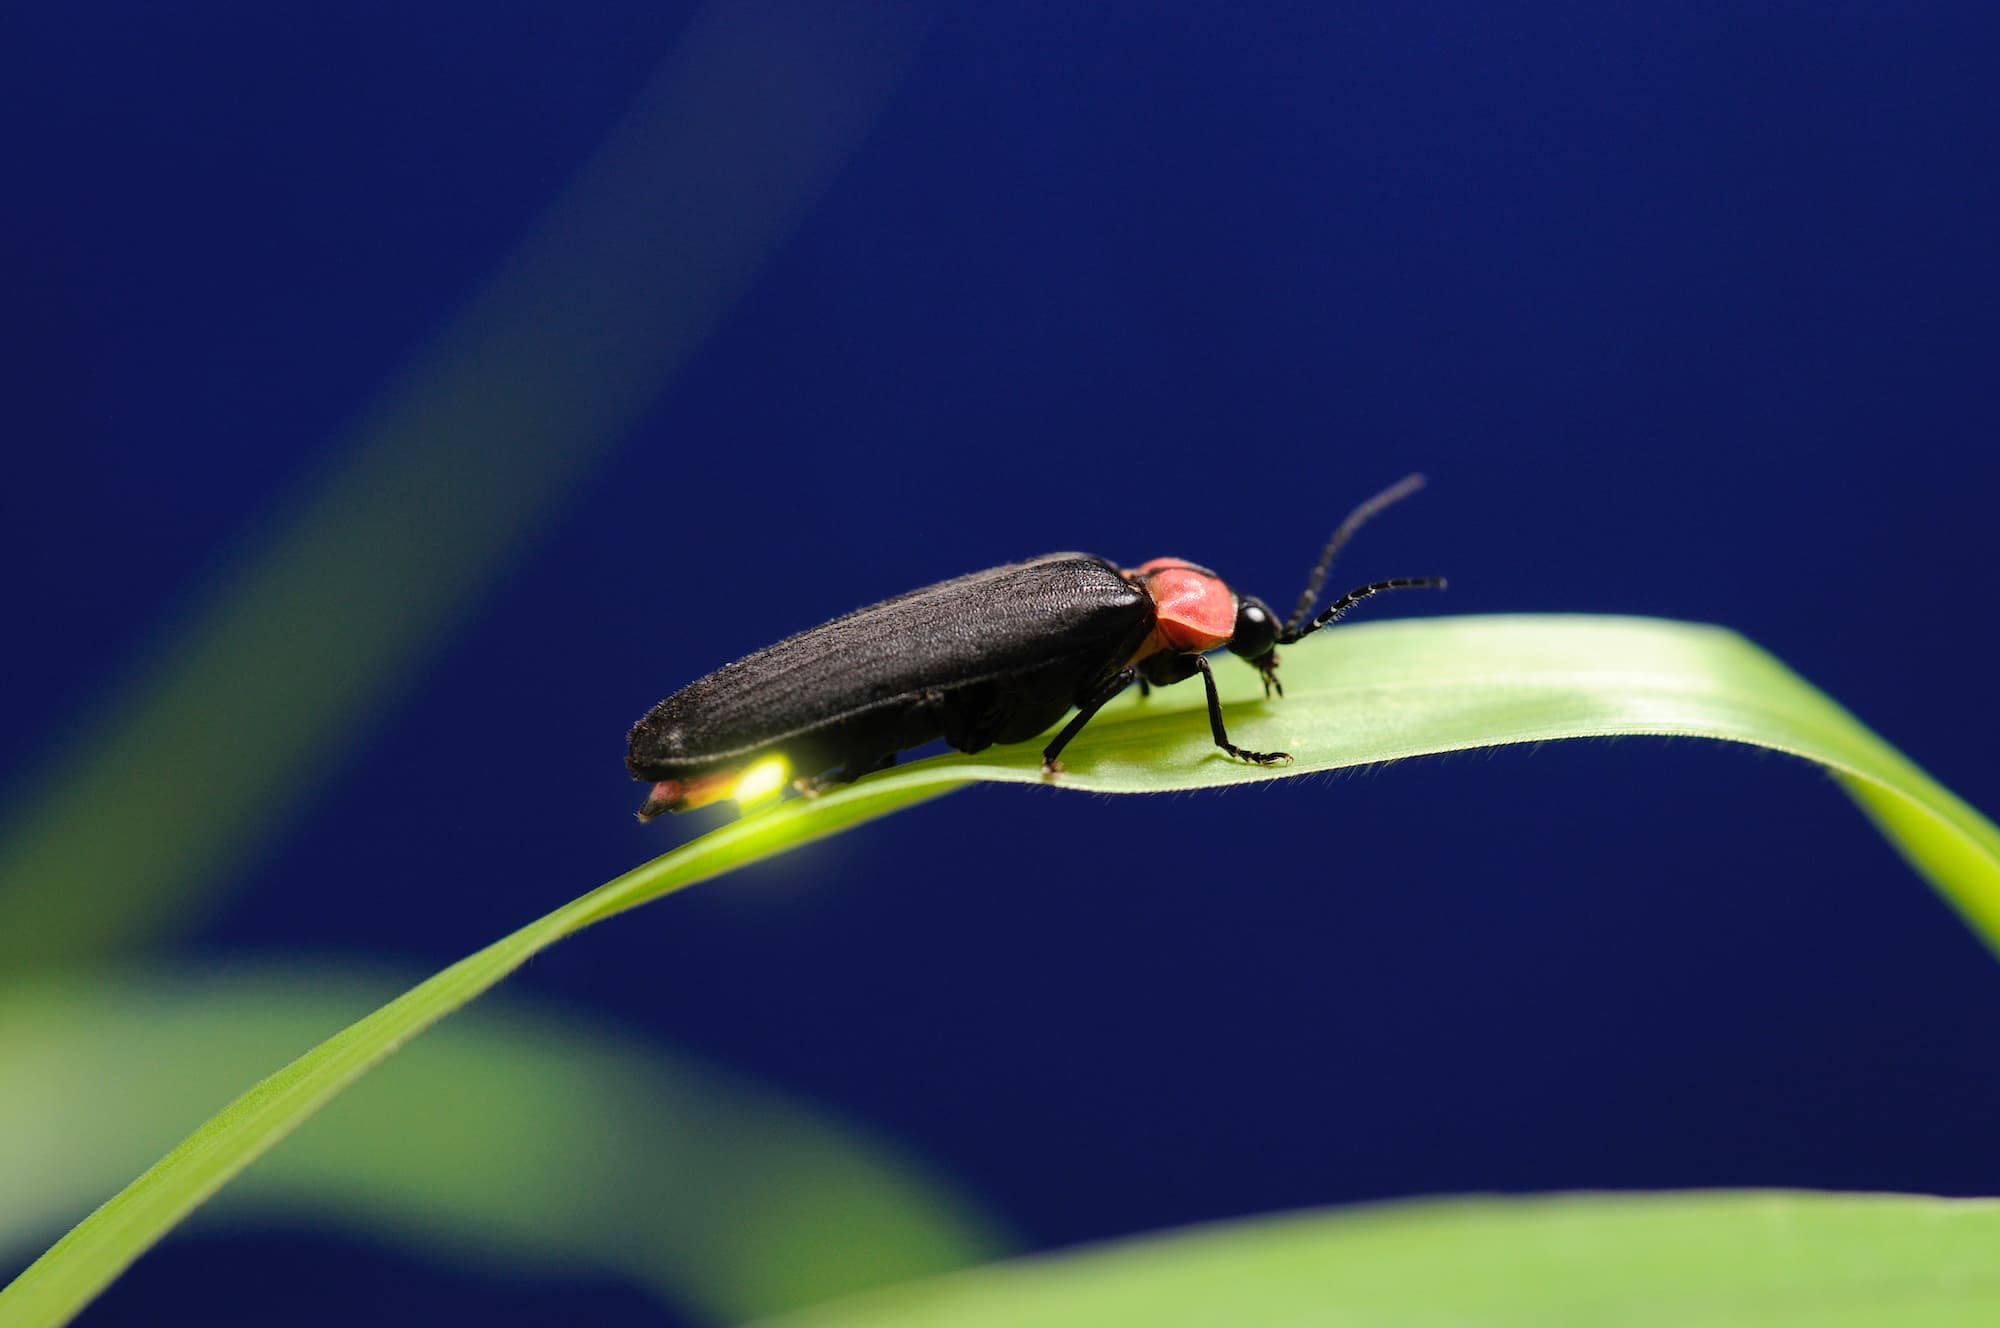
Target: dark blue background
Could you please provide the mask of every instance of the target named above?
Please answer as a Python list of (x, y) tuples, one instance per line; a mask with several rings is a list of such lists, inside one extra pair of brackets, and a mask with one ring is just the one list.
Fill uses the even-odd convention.
[[(624, 727), (657, 697), (727, 659), (872, 597), (1050, 548), (1193, 557), (1282, 602), (1346, 506), (1411, 468), (1434, 486), (1370, 530), (1345, 564), (1354, 577), (1445, 571), (1451, 598), (1379, 610), (1639, 612), (1727, 623), (1775, 651), (1985, 811), (2000, 809), (1992, 711), (2000, 413), (2000, 103), (1992, 6), (1828, 4), (941, 5), (872, 133), (694, 361), (404, 698), (376, 739), (191, 944), (367, 949), (435, 968), (701, 828), (695, 819), (638, 828), (620, 759)], [(963, 793), (653, 907), (555, 949), (513, 983), (599, 1010), (879, 1127), (984, 1196), (1037, 1247), (1295, 1205), (1486, 1189), (1773, 1184), (1998, 1193), (2000, 968), (1813, 767), (1736, 749), (1634, 740), (1462, 756), (1224, 795), (1111, 800), (996, 787)], [(358, 409), (491, 270), (621, 111), (687, 20), (677, 5), (15, 6), (0, 23), (0, 109), (12, 129), (0, 219), (10, 691), (2, 776), (19, 779), (273, 505), (306, 481)], [(389, 1294), (413, 1315), (469, 1303), (543, 1319), (552, 1305), (378, 1252), (326, 1242), (177, 1240), (100, 1305), (101, 1322), (149, 1321), (157, 1300), (245, 1266), (326, 1281), (328, 1323)], [(496, 712), (509, 718), (505, 760), (461, 755)], [(413, 896), (421, 878), (479, 884)]]

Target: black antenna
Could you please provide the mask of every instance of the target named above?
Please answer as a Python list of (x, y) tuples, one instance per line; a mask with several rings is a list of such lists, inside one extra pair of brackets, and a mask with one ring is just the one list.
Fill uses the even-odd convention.
[(1422, 488), (1426, 481), (1421, 473), (1413, 473), (1357, 506), (1335, 531), (1325, 547), (1294, 610), (1279, 635), (1279, 642), (1288, 644), (1327, 624), (1361, 599), (1384, 590), (1417, 586), (1444, 586), (1441, 578), (1402, 579), (1380, 583), (1351, 592), (1312, 625), (1301, 630), (1301, 626), (1312, 612), (1337, 554), (1360, 527), (1379, 512)]
[(1368, 584), (1349, 591), (1324, 610), (1311, 622), (1301, 629), (1288, 629), (1277, 639), (1277, 644), (1289, 645), (1318, 630), (1335, 622), (1356, 604), (1379, 593), (1406, 588), (1447, 588), (1446, 578), (1440, 577), (1418, 577), (1414, 578), (1392, 578)]

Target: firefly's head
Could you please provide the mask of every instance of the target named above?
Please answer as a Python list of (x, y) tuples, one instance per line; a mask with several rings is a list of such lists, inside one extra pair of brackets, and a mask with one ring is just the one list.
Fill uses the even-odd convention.
[(1256, 596), (1237, 596), (1234, 628), (1227, 647), (1231, 653), (1255, 663), (1272, 654), (1278, 641), (1280, 624), (1267, 604)]

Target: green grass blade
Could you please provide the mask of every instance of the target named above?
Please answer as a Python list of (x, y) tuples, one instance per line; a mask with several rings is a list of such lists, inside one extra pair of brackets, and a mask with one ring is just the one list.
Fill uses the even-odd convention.
[[(1992, 944), (2000, 934), (2000, 831), (1802, 679), (1734, 633), (1711, 627), (1637, 619), (1566, 617), (1431, 619), (1339, 629), (1285, 654), (1286, 698), (1266, 702), (1248, 668), (1224, 669), (1232, 735), (1245, 746), (1291, 750), (1299, 760), (1283, 769), (1250, 768), (1221, 758), (1209, 742), (1199, 689), (1190, 685), (1110, 706), (1066, 755), (1065, 787), (1104, 792), (1148, 792), (1246, 783), (1484, 745), (1637, 734), (1700, 736), (1773, 748), (1819, 762), (1840, 774), (1885, 832)], [(327, 1041), (246, 1093), (72, 1231), (0, 1295), (0, 1309), (25, 1326), (61, 1322), (177, 1221), (312, 1112), (417, 1033), (494, 984), (542, 947), (621, 910), (975, 780), (1040, 783), (1037, 754), (1031, 744), (975, 756), (949, 756), (882, 773), (812, 801), (796, 801), (728, 824), (572, 902), (445, 970)]]
[(1280, 1216), (1194, 1229), (996, 1265), (867, 1295), (769, 1322), (769, 1328), (1004, 1328), (1089, 1328), (1136, 1323), (1155, 1328), (1288, 1328), (1601, 1327), (1800, 1328), (1961, 1328), (2000, 1321), (2000, 1203), (1901, 1196), (1760, 1192), (1686, 1192), (1640, 1196), (1590, 1195), (1416, 1203)]
[[(971, 1204), (880, 1143), (760, 1086), (635, 1038), (616, 1036), (582, 1018), (503, 999), (483, 1004), (368, 1078), (202, 1210), (202, 1224), (261, 1223), (288, 1216), (323, 1227), (330, 1222), (459, 1261), (522, 1272), (575, 1270), (620, 1276), (711, 1319), (730, 1322), (981, 1262), (1004, 1251), (993, 1226)], [(34, 982), (0, 995), (0, 1260), (36, 1249), (110, 1188), (132, 1175), (255, 1074), (392, 994), (403, 983), (344, 964), (294, 959), (194, 973), (153, 972)]]
[[(1707, 625), (1603, 616), (1493, 616), (1426, 619), (1346, 626), (1282, 653), (1283, 698), (1266, 701), (1254, 672), (1226, 661), (1217, 669), (1232, 739), (1250, 749), (1291, 751), (1296, 762), (1288, 767), (1249, 768), (1220, 757), (1210, 743), (1201, 689), (1195, 684), (1113, 702), (1065, 755), (1065, 785), (1103, 792), (1185, 790), (1287, 777), (1458, 750), (1563, 739), (1645, 735), (1698, 737), (1754, 745), (1806, 758), (1830, 769), (1889, 840), (1996, 951), (2000, 951), (2000, 829), (1785, 665), (1735, 632)], [(959, 770), (976, 778), (1040, 783), (1033, 745), (924, 763), (937, 771)]]

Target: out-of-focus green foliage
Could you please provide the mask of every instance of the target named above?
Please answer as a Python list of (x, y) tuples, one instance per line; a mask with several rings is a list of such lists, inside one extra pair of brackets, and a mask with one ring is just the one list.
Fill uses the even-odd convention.
[[(436, 650), (525, 551), (709, 335), (865, 135), (917, 36), (921, 15), (893, 5), (799, 6), (753, 2), (702, 6), (617, 127), (491, 275), (336, 439), (277, 440), (325, 457), (293, 501), (271, 512), (61, 747), (8, 791), (0, 838), (0, 1237), (50, 1237), (248, 1082), (375, 1002), (324, 968), (249, 982), (149, 984), (116, 973), (83, 979), (90, 963), (196, 927), (208, 903), (303, 812)], [(671, 1057), (569, 1026), (558, 1059), (550, 1024), (524, 1018), (517, 1045), (497, 1010), (440, 1053), (408, 1061), (411, 1085), (451, 1067), (457, 1077), (420, 1093), (372, 1092), (341, 1111), (356, 1123), (310, 1132), (232, 1197), (349, 1216), (414, 1241), (619, 1268), (719, 1313), (748, 1313), (849, 1281), (944, 1266), (987, 1249), (937, 1187), (906, 1174), (849, 1132)], [(58, 1302), (10, 1287), (0, 1322), (67, 1316), (96, 1288), (73, 1280), (55, 1287)], [(786, 1183), (724, 1184), (718, 1168), (748, 1156), (792, 1160)], [(608, 1114), (624, 1114), (618, 1149), (586, 1134)], [(426, 1114), (425, 1104), (460, 1107), (454, 1133)], [(496, 1150), (480, 1169), (457, 1165), (482, 1141)], [(507, 1198), (474, 1204), (476, 1184)], [(337, 993), (295, 984), (330, 979)]]
[(915, 37), (912, 15), (867, 4), (807, 7), (727, 2), (701, 11), (626, 117), (488, 281), (361, 416), (292, 509), (275, 513), (124, 685), (0, 812), (0, 974), (50, 968), (192, 926), (239, 867), (289, 828), (417, 672), (675, 376), (867, 131)]
[(1091, 1328), (1132, 1323), (1164, 1328), (1438, 1328), (1655, 1328), (1966, 1328), (2000, 1321), (2000, 1203), (1907, 1196), (1756, 1192), (1686, 1192), (1645, 1196), (1584, 1195), (1403, 1204), (1245, 1220), (1002, 1264), (879, 1292), (770, 1322), (768, 1328), (1015, 1328)]
[[(203, 1210), (208, 1222), (338, 1224), (451, 1257), (525, 1269), (619, 1275), (717, 1319), (734, 1319), (979, 1262), (1004, 1248), (990, 1221), (885, 1146), (769, 1091), (660, 1047), (608, 1034), (585, 1020), (502, 1000), (466, 1015), (356, 1087)], [(53, 1236), (262, 1071), (393, 993), (399, 982), (337, 963), (299, 960), (196, 972), (98, 976), (21, 985), (0, 996), (0, 1063), (8, 1072), (0, 1103), (0, 1249), (24, 1253)]]

